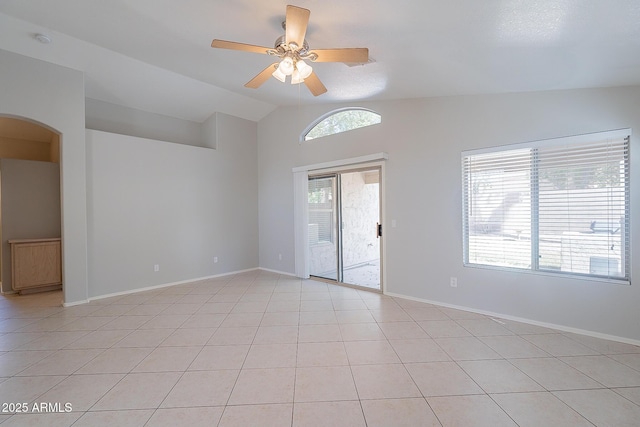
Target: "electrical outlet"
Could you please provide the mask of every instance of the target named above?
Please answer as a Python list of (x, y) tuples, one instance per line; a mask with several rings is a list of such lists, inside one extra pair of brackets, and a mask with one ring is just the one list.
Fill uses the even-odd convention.
[(159, 272), (160, 268), (159, 264), (154, 264), (154, 272)]
[(281, 262), (282, 258), (282, 254), (279, 254), (278, 257), (278, 258)]
[(214, 263), (218, 263), (218, 257), (216, 257), (218, 256), (214, 257), (213, 261), (214, 259)]
[(458, 285), (457, 281), (457, 277), (450, 277), (450, 286), (454, 288), (456, 288)]

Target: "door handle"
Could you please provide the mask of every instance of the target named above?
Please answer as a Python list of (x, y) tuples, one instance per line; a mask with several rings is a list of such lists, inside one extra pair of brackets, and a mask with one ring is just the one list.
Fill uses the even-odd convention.
[(382, 224), (378, 222), (377, 221), (376, 234), (376, 238), (378, 238), (382, 236)]

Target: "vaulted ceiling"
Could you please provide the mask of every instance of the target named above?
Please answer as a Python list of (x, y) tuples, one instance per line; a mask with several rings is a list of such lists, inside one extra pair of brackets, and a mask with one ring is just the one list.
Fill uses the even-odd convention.
[[(278, 106), (349, 101), (355, 105), (358, 101), (632, 85), (640, 85), (640, 2), (636, 0), (397, 0), (393, 1), (367, 0), (233, 0), (1, 0), (0, 5), (0, 48), (84, 71), (88, 98), (199, 122), (218, 111), (257, 121)], [(304, 86), (284, 84), (272, 78), (257, 90), (242, 86), (274, 59), (265, 55), (210, 48), (211, 41), (215, 38), (271, 47), (281, 33), (287, 3), (312, 10), (306, 38), (312, 48), (368, 47), (373, 63), (352, 67), (339, 63), (312, 63), (329, 92), (314, 98)], [(48, 44), (38, 43), (34, 35), (44, 32), (53, 40)]]

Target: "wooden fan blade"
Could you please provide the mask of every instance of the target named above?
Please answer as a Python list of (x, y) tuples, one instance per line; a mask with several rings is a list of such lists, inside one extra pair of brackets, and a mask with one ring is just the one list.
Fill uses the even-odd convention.
[(274, 71), (278, 63), (274, 63), (269, 65), (251, 80), (244, 85), (245, 87), (249, 88), (253, 88), (255, 89), (259, 87), (269, 79)]
[(367, 63), (369, 59), (368, 52), (368, 48), (344, 48), (340, 49), (315, 49), (310, 52), (317, 54), (318, 58), (313, 62), (334, 62), (357, 63)]
[(296, 43), (297, 47), (302, 47), (304, 41), (309, 19), (310, 13), (308, 9), (301, 8), (296, 6), (288, 5), (286, 9), (286, 22), (285, 27), (286, 43)]
[(313, 71), (310, 76), (303, 80), (305, 84), (314, 96), (318, 96), (322, 94), (327, 92), (326, 88)]
[(272, 50), (269, 48), (260, 46), (234, 42), (222, 40), (214, 39), (211, 44), (211, 47), (249, 52), (255, 53), (266, 54), (268, 50)]

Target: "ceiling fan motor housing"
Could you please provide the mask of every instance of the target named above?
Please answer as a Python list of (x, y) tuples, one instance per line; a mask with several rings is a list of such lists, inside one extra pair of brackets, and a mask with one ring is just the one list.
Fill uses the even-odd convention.
[(286, 39), (286, 35), (282, 35), (275, 40), (274, 46), (274, 50), (279, 52), (282, 51), (283, 55), (285, 51), (294, 51), (298, 53), (298, 54), (302, 56), (307, 54), (309, 50), (309, 45), (306, 39), (303, 42), (303, 47), (298, 47), (295, 43), (291, 43), (287, 46)]

